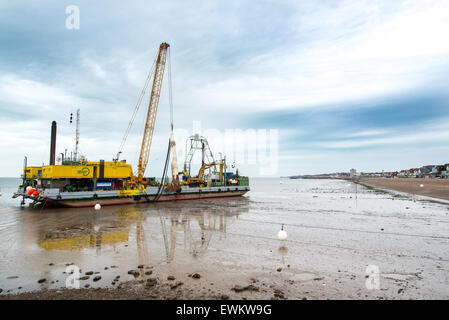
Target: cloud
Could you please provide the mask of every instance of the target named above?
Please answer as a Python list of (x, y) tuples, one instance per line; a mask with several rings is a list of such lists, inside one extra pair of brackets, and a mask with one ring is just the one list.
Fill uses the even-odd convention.
[(18, 105), (22, 106), (23, 111), (30, 114), (30, 115), (36, 112), (35, 108), (39, 108), (39, 112), (46, 111), (56, 111), (61, 105), (65, 105), (69, 102), (79, 102), (78, 98), (65, 91), (60, 89), (57, 87), (33, 80), (21, 78), (13, 74), (8, 74), (0, 77), (0, 101), (4, 106), (13, 105), (17, 106)]
[[(319, 7), (313, 9), (310, 16), (299, 16), (304, 19), (298, 22), (298, 29), (304, 25), (306, 30), (311, 28), (310, 21), (324, 21), (323, 26), (317, 25), (318, 31), (314, 31), (315, 40), (282, 45), (269, 51), (240, 62), (237, 69), (230, 75), (225, 74), (221, 79), (206, 81), (207, 85), (192, 90), (191, 98), (198, 105), (206, 107), (208, 101), (214, 101), (216, 106), (248, 113), (258, 110), (277, 110), (307, 107), (314, 107), (331, 103), (335, 104), (398, 94), (441, 83), (449, 70), (449, 41), (444, 41), (449, 25), (449, 4), (441, 1), (405, 2), (394, 12), (383, 17), (384, 12), (362, 12), (364, 20), (357, 27), (349, 23), (353, 18), (360, 22), (359, 11), (352, 8), (354, 2), (345, 2), (332, 11), (318, 11)], [(328, 29), (335, 26), (325, 21), (334, 21), (335, 15), (339, 18), (335, 23), (339, 27), (337, 31)]]
[(364, 138), (367, 136), (371, 136), (374, 134), (365, 134), (373, 132), (362, 132), (362, 135), (353, 134), (352, 137), (357, 138), (364, 137), (361, 139), (345, 139), (341, 140), (320, 142), (316, 143), (319, 147), (331, 149), (348, 149), (369, 147), (378, 146), (396, 145), (402, 147), (411, 144), (416, 146), (419, 145), (432, 145), (445, 143), (449, 138), (449, 118), (439, 120), (439, 123), (425, 124), (420, 127), (407, 128), (409, 129), (394, 133), (386, 131), (374, 131), (375, 135), (384, 135), (384, 137), (370, 138)]
[(101, 79), (105, 79), (107, 75), (107, 74), (99, 64), (91, 59), (92, 58), (84, 57), (83, 62), (83, 66), (84, 66), (95, 76)]
[(390, 131), (386, 130), (366, 130), (362, 131), (359, 131), (347, 134), (346, 133), (346, 137), (350, 138), (363, 137), (371, 136), (384, 135), (388, 133)]
[[(296, 163), (312, 171), (329, 169), (331, 163), (356, 160), (381, 163), (375, 156), (369, 157), (363, 151), (392, 147), (400, 150), (410, 148), (414, 139), (437, 158), (448, 153), (426, 145), (446, 138), (447, 126), (422, 128), (423, 121), (436, 121), (447, 104), (441, 103), (432, 109), (430, 98), (419, 102), (410, 112), (396, 101), (381, 111), (379, 101), (416, 95), (448, 95), (449, 44), (445, 37), (449, 26), (449, 4), (445, 1), (344, 1), (335, 2), (323, 1), (260, 1), (255, 7), (252, 2), (238, 1), (177, 2), (152, 5), (145, 1), (138, 1), (127, 7), (117, 2), (80, 2), (81, 26), (75, 33), (64, 28), (65, 5), (25, 4), (21, 2), (2, 4), (0, 43), (0, 105), (2, 124), (17, 120), (18, 127), (5, 126), (2, 132), (9, 142), (3, 141), (3, 148), (19, 145), (7, 160), (3, 158), (0, 175), (11, 170), (2, 169), (20, 164), (24, 152), (37, 161), (47, 161), (48, 155), (44, 147), (33, 147), (41, 138), (41, 145), (47, 145), (51, 120), (57, 120), (61, 145), (73, 146), (74, 126), (67, 122), (69, 113), (81, 108), (82, 151), (91, 159), (115, 154), (160, 43), (167, 40), (171, 46), (171, 51), (175, 128), (190, 128), (192, 120), (201, 120), (208, 129), (256, 128), (279, 129), (281, 170), (293, 170)], [(160, 139), (153, 142), (152, 155), (165, 153), (169, 119), (167, 81), (163, 86), (157, 121), (156, 134)], [(130, 160), (139, 146), (148, 98), (147, 92), (123, 156)], [(374, 112), (360, 115), (343, 114), (343, 110), (358, 110), (364, 108)], [(404, 125), (407, 121), (420, 127), (418, 131)], [(416, 159), (420, 156), (414, 151), (407, 154)], [(353, 158), (346, 158), (346, 150), (353, 152)], [(431, 139), (431, 135), (440, 133), (442, 138)], [(417, 108), (425, 109), (426, 114), (416, 112)], [(21, 127), (28, 129), (14, 135)], [(153, 167), (157, 171), (158, 161)]]

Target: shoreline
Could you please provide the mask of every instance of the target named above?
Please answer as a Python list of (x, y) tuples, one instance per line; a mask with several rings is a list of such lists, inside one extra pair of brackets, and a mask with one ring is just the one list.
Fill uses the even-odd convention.
[[(449, 201), (449, 179), (434, 179), (412, 178), (362, 178), (360, 179), (347, 179), (350, 181), (363, 185), (379, 189), (383, 189), (400, 192), (422, 196), (429, 197), (437, 200), (439, 199)], [(423, 187), (419, 186), (423, 184)]]

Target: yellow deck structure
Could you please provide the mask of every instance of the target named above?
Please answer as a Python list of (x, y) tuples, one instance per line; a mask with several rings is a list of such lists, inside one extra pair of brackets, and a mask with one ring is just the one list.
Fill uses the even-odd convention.
[(43, 179), (81, 179), (85, 178), (90, 179), (98, 178), (113, 179), (124, 179), (131, 178), (133, 174), (131, 165), (127, 164), (125, 160), (114, 162), (115, 161), (96, 162), (87, 162), (75, 165), (51, 165), (39, 167), (28, 167), (23, 171), (27, 178), (36, 179), (38, 178)]

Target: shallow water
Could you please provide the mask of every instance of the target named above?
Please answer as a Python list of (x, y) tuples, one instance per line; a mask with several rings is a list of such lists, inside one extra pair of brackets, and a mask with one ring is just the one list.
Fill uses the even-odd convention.
[[(324, 180), (252, 179), (250, 192), (242, 198), (198, 200), (156, 204), (104, 207), (98, 212), (92, 208), (39, 210), (19, 207), (20, 199), (10, 199), (20, 180), (1, 178), (0, 183), (0, 283), (3, 293), (14, 293), (44, 288), (57, 288), (65, 286), (67, 265), (72, 263), (81, 268), (82, 273), (89, 271), (99, 272), (102, 278), (99, 282), (83, 281), (94, 287), (108, 287), (115, 276), (120, 275), (122, 280), (133, 279), (127, 272), (141, 264), (149, 265), (174, 273), (199, 271), (203, 274), (213, 273), (217, 277), (232, 274), (294, 282), (300, 286), (322, 276), (328, 286), (322, 295), (317, 293), (316, 299), (336, 294), (350, 298), (366, 293), (365, 272), (368, 265), (378, 266), (382, 275), (380, 294), (395, 293), (399, 287), (408, 289), (403, 292), (407, 297), (449, 298), (449, 211), (447, 205), (427, 202), (416, 196), (402, 196), (370, 190), (346, 181)], [(281, 243), (276, 236), (282, 223), (289, 234), (287, 241)], [(48, 279), (42, 285), (36, 281), (42, 278)], [(275, 272), (278, 267), (284, 268), (282, 273)]]

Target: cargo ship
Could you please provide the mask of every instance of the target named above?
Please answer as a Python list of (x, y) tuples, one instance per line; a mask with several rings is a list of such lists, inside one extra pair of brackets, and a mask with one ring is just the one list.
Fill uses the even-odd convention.
[[(238, 170), (229, 172), (225, 157), (215, 161), (206, 138), (196, 134), (190, 137), (183, 170), (179, 172), (173, 130), (173, 110), (170, 85), (170, 126), (171, 130), (164, 168), (160, 179), (144, 176), (148, 161), (167, 56), (168, 44), (162, 43), (135, 108), (134, 112), (116, 156), (112, 161), (89, 161), (78, 153), (80, 113), (77, 109), (75, 151), (69, 156), (63, 153), (56, 164), (56, 141), (57, 123), (53, 120), (51, 128), (50, 155), (49, 165), (35, 166), (28, 166), (28, 160), (25, 156), (21, 187), (14, 193), (13, 198), (22, 198), (21, 205), (25, 206), (26, 200), (30, 200), (30, 206), (42, 208), (57, 207), (94, 207), (98, 208), (102, 206), (211, 198), (217, 198), (241, 196), (250, 190), (248, 177), (239, 175)], [(132, 166), (125, 161), (119, 159), (143, 97), (152, 78), (153, 80), (137, 169), (134, 173)], [(197, 175), (193, 175), (191, 171), (192, 158), (197, 151), (201, 152), (201, 165)]]

